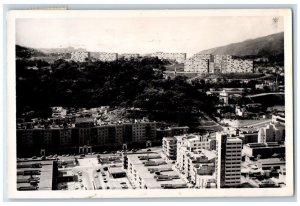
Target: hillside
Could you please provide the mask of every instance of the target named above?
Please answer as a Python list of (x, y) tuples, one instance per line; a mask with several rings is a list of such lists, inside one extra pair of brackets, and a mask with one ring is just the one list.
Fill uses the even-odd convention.
[(226, 54), (236, 56), (264, 56), (266, 57), (283, 56), (284, 52), (284, 32), (274, 34), (254, 39), (247, 40), (242, 42), (230, 44), (225, 46), (218, 47), (206, 50), (204, 50), (198, 53), (199, 54)]
[(36, 49), (24, 47), (19, 45), (16, 45), (16, 57), (21, 58), (30, 58), (34, 56), (44, 56), (46, 55), (42, 52)]

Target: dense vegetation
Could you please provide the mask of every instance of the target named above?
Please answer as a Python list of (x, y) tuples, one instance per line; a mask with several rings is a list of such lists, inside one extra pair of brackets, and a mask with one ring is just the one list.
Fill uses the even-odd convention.
[[(192, 113), (198, 113), (205, 110), (208, 114), (214, 111), (214, 99), (207, 97), (205, 93), (200, 92), (196, 87), (188, 83), (184, 77), (177, 77), (174, 79), (164, 79), (163, 74), (166, 63), (156, 58), (145, 58), (126, 60), (123, 59), (112, 62), (100, 62), (102, 61), (77, 63), (72, 61), (70, 62), (60, 59), (51, 64), (46, 62), (21, 58), (16, 61), (17, 93), (17, 115), (20, 116), (24, 113), (33, 111), (36, 116), (48, 117), (49, 113), (49, 106), (82, 107), (89, 108), (104, 105), (127, 107), (137, 107), (148, 113), (148, 116), (155, 118), (157, 114), (161, 120), (171, 119), (175, 116), (187, 118), (182, 120), (187, 122)], [(38, 69), (27, 69), (34, 66)]]

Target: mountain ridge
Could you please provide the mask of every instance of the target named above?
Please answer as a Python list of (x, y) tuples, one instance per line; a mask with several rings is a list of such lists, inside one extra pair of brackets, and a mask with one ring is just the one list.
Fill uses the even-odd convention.
[(277, 33), (253, 39), (249, 39), (244, 41), (230, 44), (200, 51), (196, 54), (211, 54), (215, 55), (219, 54), (237, 56), (279, 56), (284, 54), (284, 33), (282, 32), (278, 32), (280, 33)]

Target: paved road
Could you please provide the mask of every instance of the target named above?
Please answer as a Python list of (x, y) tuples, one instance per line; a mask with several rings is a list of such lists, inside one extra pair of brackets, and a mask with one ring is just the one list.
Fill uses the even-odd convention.
[(89, 190), (93, 190), (94, 189), (93, 185), (92, 180), (89, 173), (88, 168), (76, 167), (72, 168), (73, 172), (78, 174), (78, 172), (82, 172), (82, 176), (77, 175), (79, 179), (82, 179), (82, 184), (83, 184), (85, 189)]
[(249, 95), (245, 96), (251, 98), (253, 97), (256, 97), (270, 95), (283, 95), (286, 93), (280, 92), (272, 92), (268, 93), (263, 93), (257, 94)]
[(245, 127), (257, 127), (258, 128), (263, 127), (271, 123), (272, 121), (272, 119), (269, 119), (263, 122), (261, 122), (245, 125), (243, 126)]

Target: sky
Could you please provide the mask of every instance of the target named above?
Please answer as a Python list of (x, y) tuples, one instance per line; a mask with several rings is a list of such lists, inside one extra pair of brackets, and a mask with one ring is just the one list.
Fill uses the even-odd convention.
[(190, 56), (200, 51), (212, 48), (259, 37), (283, 31), (283, 21), (282, 17), (274, 21), (274, 16), (262, 16), (224, 17), (220, 16), (210, 17), (205, 17), (148, 17), (136, 18), (132, 17), (122, 18), (82, 18), (56, 19), (16, 19), (16, 43), (20, 45), (35, 48), (54, 48), (67, 47), (84, 48), (90, 51), (126, 53), (174, 52), (183, 52)]

